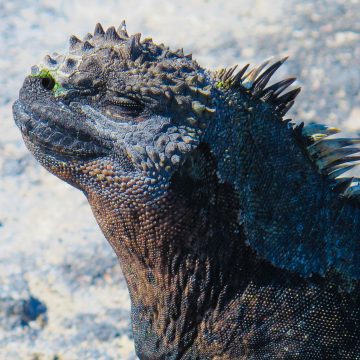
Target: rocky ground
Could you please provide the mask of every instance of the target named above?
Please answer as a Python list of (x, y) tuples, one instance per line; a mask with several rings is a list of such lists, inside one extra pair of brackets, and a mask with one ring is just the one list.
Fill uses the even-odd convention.
[(96, 22), (101, 21), (104, 26), (117, 25), (125, 17), (130, 33), (140, 32), (174, 48), (183, 47), (186, 52), (192, 52), (201, 65), (214, 69), (235, 64), (256, 63), (272, 55), (290, 55), (290, 59), (277, 76), (296, 75), (303, 90), (291, 115), (301, 121), (316, 121), (341, 126), (347, 134), (355, 135), (360, 129), (360, 25), (358, 19), (360, 0), (286, 0), (242, 0), (232, 1), (198, 0), (167, 1), (153, 0), (130, 0), (125, 2), (96, 0), (79, 1), (53, 0), (0, 1), (0, 257), (0, 359), (136, 359), (130, 330), (129, 311), (130, 304), (124, 280), (113, 252), (103, 237), (82, 194), (49, 174), (38, 165), (23, 145), (20, 134), (12, 120), (11, 107), (24, 77), (33, 65), (46, 54), (65, 49), (70, 33), (80, 36), (92, 30)]

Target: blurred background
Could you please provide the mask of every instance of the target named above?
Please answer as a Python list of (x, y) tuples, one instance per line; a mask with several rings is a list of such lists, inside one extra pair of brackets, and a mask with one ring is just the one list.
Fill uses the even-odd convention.
[(112, 1), (98, 0), (75, 1), (59, 0), (0, 0), (0, 348), (0, 359), (29, 359), (34, 360), (53, 359), (136, 359), (131, 335), (128, 292), (116, 258), (100, 231), (82, 194), (48, 173), (38, 165), (23, 145), (20, 134), (12, 119), (11, 106), (30, 67), (48, 53), (66, 51), (69, 36), (73, 34), (80, 37), (93, 30), (97, 21), (105, 27), (116, 26), (125, 18), (129, 34), (139, 32), (159, 43), (164, 43), (172, 48), (184, 47), (185, 54), (191, 52), (202, 66), (212, 69), (249, 62), (255, 64), (273, 55), (289, 55), (290, 59), (279, 71), (278, 78), (296, 75), (302, 91), (289, 115), (297, 121), (314, 121), (340, 126), (346, 135), (357, 136), (360, 126), (360, 0), (271, 0), (185, 0), (177, 1), (143, 0)]

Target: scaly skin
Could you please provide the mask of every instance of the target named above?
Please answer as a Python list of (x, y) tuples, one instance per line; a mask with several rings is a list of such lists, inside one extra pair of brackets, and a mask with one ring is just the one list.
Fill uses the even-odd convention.
[(71, 36), (69, 54), (45, 58), (43, 63), (32, 68), (32, 74), (26, 78), (14, 107), (14, 117), (28, 148), (43, 166), (58, 177), (83, 191), (105, 236), (118, 256), (131, 295), (133, 329), (137, 356), (144, 359), (360, 359), (360, 297), (359, 224), (358, 187), (352, 182), (336, 178), (344, 164), (358, 159), (345, 156), (355, 153), (357, 140), (332, 140), (323, 138), (337, 130), (323, 126), (296, 126), (282, 120), (299, 90), (293, 90), (282, 96), (282, 91), (292, 83), (291, 78), (266, 88), (271, 75), (284, 61), (279, 61), (264, 70), (260, 67), (246, 74), (246, 67), (235, 74), (235, 68), (214, 73), (207, 72), (180, 50), (174, 52), (147, 39), (141, 42), (139, 34), (129, 37), (123, 24), (119, 29), (109, 28), (105, 33), (98, 23), (93, 36), (88, 34), (83, 41)]

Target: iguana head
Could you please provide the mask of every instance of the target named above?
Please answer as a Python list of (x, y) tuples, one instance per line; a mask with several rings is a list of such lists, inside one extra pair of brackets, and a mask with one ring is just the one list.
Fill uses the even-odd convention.
[(116, 184), (126, 190), (136, 177), (156, 190), (164, 187), (173, 173), (186, 159), (188, 154), (198, 146), (200, 137), (208, 118), (213, 116), (210, 97), (211, 86), (208, 74), (180, 50), (173, 52), (163, 45), (155, 45), (150, 38), (140, 41), (140, 34), (128, 36), (123, 22), (117, 31), (111, 26), (105, 33), (100, 24), (96, 25), (94, 35), (88, 34), (82, 41), (72, 35), (68, 54), (46, 56), (41, 64), (32, 67), (31, 74), (25, 80), (18, 99), (13, 106), (15, 120), (23, 135), (26, 145), (44, 167), (64, 180), (84, 190), (90, 179), (104, 188)]

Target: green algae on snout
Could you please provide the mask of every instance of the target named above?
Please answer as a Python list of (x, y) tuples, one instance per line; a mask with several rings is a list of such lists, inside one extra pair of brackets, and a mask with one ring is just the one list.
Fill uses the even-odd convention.
[(50, 78), (54, 83), (55, 84), (51, 91), (52, 91), (54, 96), (56, 97), (60, 96), (66, 92), (66, 91), (61, 84), (57, 81), (56, 80), (55, 76), (56, 72), (55, 70), (51, 70), (47, 69), (44, 68), (34, 74), (33, 73), (29, 76), (36, 78)]

